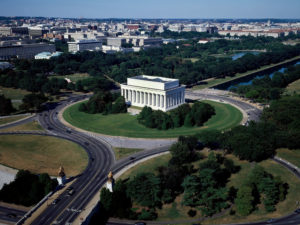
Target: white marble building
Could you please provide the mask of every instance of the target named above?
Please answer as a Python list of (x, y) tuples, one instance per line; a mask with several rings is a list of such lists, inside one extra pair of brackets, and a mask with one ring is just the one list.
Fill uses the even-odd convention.
[(121, 94), (125, 99), (127, 104), (140, 107), (148, 106), (155, 110), (159, 110), (166, 111), (176, 108), (180, 105), (185, 103), (185, 86), (179, 85), (179, 80), (161, 77), (142, 75), (132, 77), (127, 79), (127, 84), (121, 84)]

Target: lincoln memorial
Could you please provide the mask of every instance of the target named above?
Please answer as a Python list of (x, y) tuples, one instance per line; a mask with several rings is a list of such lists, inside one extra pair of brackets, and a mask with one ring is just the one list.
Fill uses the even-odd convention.
[(146, 106), (150, 107), (155, 110), (159, 110), (166, 111), (176, 108), (180, 105), (185, 103), (185, 86), (179, 85), (178, 79), (173, 79), (161, 77), (144, 75), (139, 75), (131, 78), (127, 78), (127, 84), (121, 84), (121, 95), (124, 96), (126, 103), (135, 106), (142, 107)]

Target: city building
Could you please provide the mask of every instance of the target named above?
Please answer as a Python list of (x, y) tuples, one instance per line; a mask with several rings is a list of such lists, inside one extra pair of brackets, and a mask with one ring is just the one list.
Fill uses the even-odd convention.
[(94, 39), (90, 39), (88, 40), (78, 40), (74, 42), (68, 42), (68, 51), (71, 52), (86, 51), (84, 50), (93, 51), (98, 51), (102, 50), (102, 42)]
[(122, 47), (125, 43), (126, 45), (126, 39), (124, 38), (120, 38), (111, 37), (107, 38), (107, 45), (110, 46)]
[(55, 52), (55, 45), (51, 44), (39, 43), (35, 43), (37, 44), (26, 44), (6, 45), (0, 45), (0, 60), (8, 60), (12, 58), (34, 58), (34, 56), (42, 52), (51, 52), (51, 53)]
[(155, 110), (159, 110), (166, 111), (176, 108), (180, 105), (185, 103), (185, 86), (179, 85), (179, 81), (180, 80), (154, 76), (141, 75), (130, 78), (127, 78), (127, 83), (121, 85), (121, 95), (124, 96), (126, 103), (133, 106), (143, 107), (146, 106), (150, 107)]

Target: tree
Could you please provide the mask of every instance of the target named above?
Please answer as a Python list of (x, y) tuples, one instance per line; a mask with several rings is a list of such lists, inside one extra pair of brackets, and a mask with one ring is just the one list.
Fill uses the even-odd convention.
[(187, 114), (184, 121), (184, 126), (188, 127), (192, 127), (193, 125), (193, 119), (191, 115), (189, 114)]
[(246, 186), (244, 185), (239, 189), (237, 193), (237, 197), (235, 200), (236, 209), (239, 214), (243, 216), (246, 216), (250, 214), (254, 209), (254, 198), (252, 194), (253, 190), (251, 186)]
[(154, 174), (150, 173), (139, 173), (128, 183), (127, 190), (127, 194), (135, 201), (143, 206), (151, 207), (152, 208), (160, 205), (161, 204), (160, 197), (161, 190), (160, 189), (160, 180)]
[(127, 106), (125, 100), (123, 96), (120, 96), (120, 98), (119, 96), (113, 104), (112, 107), (112, 113), (126, 113), (127, 111)]
[(43, 94), (27, 94), (29, 95), (25, 95), (22, 101), (23, 101), (22, 105), (20, 105), (20, 109), (22, 109), (28, 111), (32, 109), (37, 110), (37, 111), (42, 109), (42, 104), (46, 102), (49, 99)]
[(0, 95), (0, 116), (3, 116), (8, 115), (13, 112), (16, 110), (13, 107), (10, 99), (6, 98), (5, 97), (4, 95)]

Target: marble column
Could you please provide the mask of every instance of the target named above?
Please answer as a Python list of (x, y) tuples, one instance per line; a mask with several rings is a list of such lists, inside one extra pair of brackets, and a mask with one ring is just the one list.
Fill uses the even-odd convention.
[(152, 102), (153, 104), (151, 105), (156, 106), (155, 96), (156, 98), (156, 96), (153, 92), (152, 95)]
[(159, 107), (160, 107), (160, 95), (158, 94), (156, 94), (156, 106)]
[(144, 105), (147, 105), (147, 92), (144, 92)]

